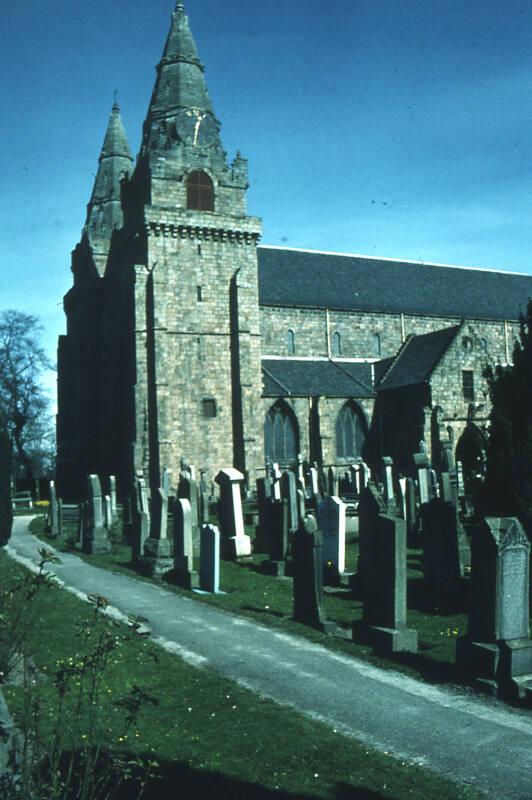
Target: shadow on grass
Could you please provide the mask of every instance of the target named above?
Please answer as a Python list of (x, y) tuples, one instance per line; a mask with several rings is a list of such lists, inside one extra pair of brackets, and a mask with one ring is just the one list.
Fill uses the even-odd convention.
[(286, 615), (282, 612), (276, 611), (271, 609), (267, 609), (251, 605), (243, 605), (242, 609), (256, 613), (279, 618), (285, 618)]
[[(159, 765), (160, 779), (148, 785), (145, 797), (151, 800), (188, 800), (195, 800), (199, 797), (203, 800), (273, 800), (314, 800), (319, 795), (312, 793), (293, 793), (278, 789), (269, 789), (261, 785), (229, 777), (219, 772), (197, 771), (185, 764), (165, 762)], [(331, 800), (385, 800), (385, 796), (364, 787), (355, 787), (340, 783), (330, 795)], [(132, 800), (135, 796), (130, 787), (122, 787), (115, 800)]]

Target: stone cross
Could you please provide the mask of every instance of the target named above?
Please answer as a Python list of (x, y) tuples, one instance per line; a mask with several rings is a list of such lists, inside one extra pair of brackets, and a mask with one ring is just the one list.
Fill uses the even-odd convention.
[(220, 592), (219, 583), (220, 573), (220, 534), (218, 528), (212, 525), (204, 525), (201, 527), (200, 540), (200, 589), (209, 593), (216, 594)]
[(335, 624), (327, 620), (324, 608), (322, 543), (321, 535), (317, 529), (315, 517), (309, 516), (294, 536), (293, 543), (294, 575), (293, 581), (294, 603), (294, 619), (328, 634), (333, 633), (336, 629)]
[(222, 552), (224, 557), (233, 560), (251, 555), (251, 538), (245, 533), (241, 498), (241, 484), (243, 480), (243, 474), (236, 469), (230, 468), (219, 472), (215, 480), (220, 488), (219, 511), (219, 518), (223, 543)]
[(467, 635), (457, 641), (457, 666), (470, 677), (497, 684), (501, 694), (515, 698), (523, 696), (532, 684), (532, 642), (530, 638), (529, 602), (530, 588), (530, 543), (519, 521), (512, 517), (488, 518), (474, 528), (472, 542), (471, 607)]

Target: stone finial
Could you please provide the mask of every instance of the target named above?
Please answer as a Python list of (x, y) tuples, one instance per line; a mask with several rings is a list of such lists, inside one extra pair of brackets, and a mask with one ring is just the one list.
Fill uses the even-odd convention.
[(184, 4), (181, 2), (177, 2), (176, 5), (175, 9), (175, 13), (183, 15), (185, 13)]

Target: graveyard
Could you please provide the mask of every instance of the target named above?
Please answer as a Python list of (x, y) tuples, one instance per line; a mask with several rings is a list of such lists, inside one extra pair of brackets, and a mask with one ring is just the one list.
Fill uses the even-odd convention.
[(379, 475), (361, 462), (342, 473), (334, 467), (324, 470), (301, 463), (291, 471), (273, 465), (265, 478), (258, 479), (254, 494), (244, 483), (244, 476), (234, 469), (222, 471), (210, 487), (194, 479), (195, 470), (184, 458), (177, 480), (165, 469), (159, 491), (150, 498), (144, 479), (140, 476), (130, 505), (118, 508), (112, 478), (109, 495), (103, 496), (98, 476), (90, 476), (88, 502), (64, 509), (53, 488), (48, 520), (37, 517), (30, 528), (46, 542), (74, 553), (100, 567), (164, 586), (167, 591), (179, 593), (269, 626), (295, 632), (333, 649), (425, 680), (464, 686), (527, 708), (532, 703), (529, 620), (531, 598), (529, 576), (530, 544), (516, 518), (483, 520), (474, 516), (470, 497), (466, 496), (460, 466), (437, 475), (423, 452), (413, 457), (417, 478), (396, 478), (391, 458), (384, 458)]

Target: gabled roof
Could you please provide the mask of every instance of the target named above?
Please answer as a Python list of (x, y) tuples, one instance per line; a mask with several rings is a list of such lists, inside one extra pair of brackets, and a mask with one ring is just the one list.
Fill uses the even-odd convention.
[(286, 397), (290, 396), (307, 397), (311, 396), (336, 397), (374, 397), (371, 363), (336, 362), (327, 360), (263, 359), (262, 364), (264, 389), (263, 397)]
[(420, 384), (427, 381), (461, 328), (461, 324), (426, 334), (410, 336), (403, 345), (398, 354), (381, 379), (377, 387), (378, 391), (398, 388), (406, 386)]
[(517, 320), (526, 309), (528, 298), (532, 296), (532, 275), (373, 258), (368, 256), (348, 255), (260, 246), (258, 250), (259, 276), (259, 296), (261, 305), (294, 306), (439, 316), (458, 319), (498, 319)]

